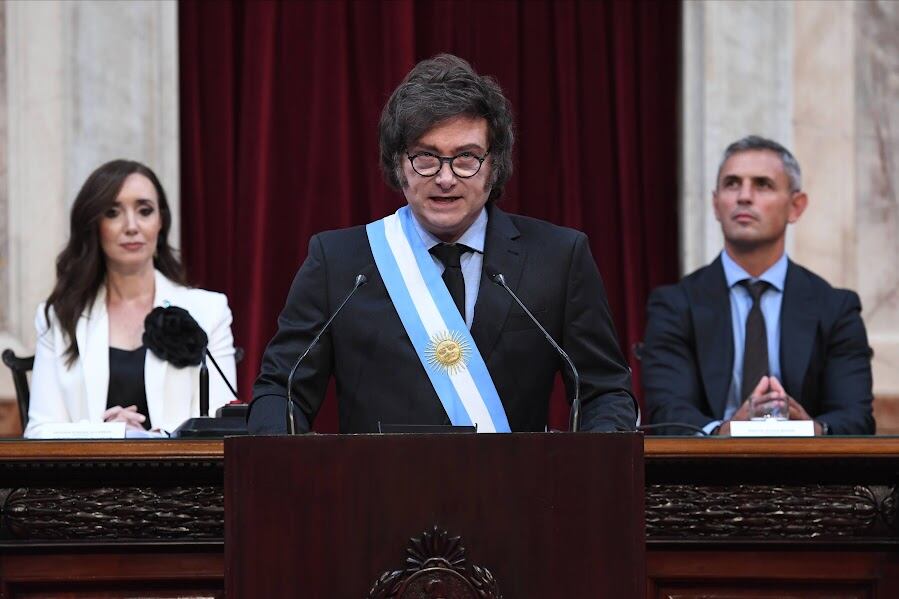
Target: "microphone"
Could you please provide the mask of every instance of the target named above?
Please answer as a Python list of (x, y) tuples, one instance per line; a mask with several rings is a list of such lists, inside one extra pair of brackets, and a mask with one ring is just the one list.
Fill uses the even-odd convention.
[(292, 383), (293, 377), (299, 365), (317, 343), (322, 335), (329, 327), (333, 321), (357, 290), (368, 282), (368, 277), (360, 272), (355, 279), (354, 286), (316, 335), (304, 351), (295, 362), (288, 376), (287, 385), (287, 398), (286, 413), (287, 431), (289, 435), (296, 435), (296, 423), (295, 416), (293, 412)]
[(212, 362), (224, 382), (236, 399), (237, 393), (208, 348), (208, 335), (186, 309), (175, 306), (167, 305), (154, 308), (145, 319), (142, 341), (159, 359), (167, 361), (175, 367), (199, 366), (199, 390), (200, 416), (188, 419), (171, 432), (171, 436), (176, 438), (201, 437), (219, 437), (231, 434), (245, 434), (246, 429), (241, 418), (239, 423), (235, 423), (233, 418), (209, 418), (209, 371), (207, 365), (207, 358)]
[(485, 266), (487, 274), (489, 279), (506, 290), (539, 329), (551, 346), (555, 349), (568, 365), (572, 373), (574, 381), (574, 396), (571, 407), (570, 416), (570, 432), (578, 432), (580, 425), (580, 414), (579, 375), (573, 362), (565, 352), (539, 322), (506, 283), (504, 276), (495, 269), (490, 266)]

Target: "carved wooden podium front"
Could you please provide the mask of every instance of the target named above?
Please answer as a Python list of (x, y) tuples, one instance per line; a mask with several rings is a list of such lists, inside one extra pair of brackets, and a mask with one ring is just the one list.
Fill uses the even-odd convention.
[(294, 597), (406, 599), (432, 597), (487, 599), (610, 597), (642, 597), (645, 593), (643, 441), (639, 434), (543, 434), (499, 435), (449, 434), (425, 435), (368, 435), (228, 438), (225, 442), (226, 592), (229, 598)]

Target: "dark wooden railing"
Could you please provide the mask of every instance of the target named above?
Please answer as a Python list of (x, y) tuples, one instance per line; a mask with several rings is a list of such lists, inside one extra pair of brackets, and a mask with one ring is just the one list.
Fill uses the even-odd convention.
[[(899, 438), (721, 439), (646, 438), (645, 442), (648, 597), (899, 597)], [(219, 597), (223, 595), (224, 477), (222, 441), (150, 441), (31, 442), (0, 440), (0, 597), (37, 596)], [(585, 534), (591, 534), (589, 509), (584, 512)]]

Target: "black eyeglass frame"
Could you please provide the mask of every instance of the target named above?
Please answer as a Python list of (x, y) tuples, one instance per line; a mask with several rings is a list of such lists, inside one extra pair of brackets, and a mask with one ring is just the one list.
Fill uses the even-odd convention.
[[(452, 172), (456, 177), (464, 179), (471, 178), (477, 175), (482, 167), (483, 163), (491, 152), (489, 148), (482, 157), (468, 151), (464, 152), (451, 157), (437, 155), (430, 152), (423, 151), (412, 154), (406, 152), (407, 158), (416, 174), (423, 177), (433, 177), (440, 173), (444, 163), (448, 163)], [(466, 155), (470, 156), (478, 160), (479, 164), (477, 170), (470, 175), (460, 175), (454, 168), (453, 161), (458, 158)], [(436, 171), (430, 175), (423, 174), (416, 169), (414, 165), (414, 159), (422, 155), (430, 156), (439, 160), (439, 165)]]

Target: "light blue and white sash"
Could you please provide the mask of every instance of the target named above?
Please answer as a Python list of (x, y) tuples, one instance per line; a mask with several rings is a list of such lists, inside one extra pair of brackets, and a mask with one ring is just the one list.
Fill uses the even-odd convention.
[(392, 301), (423, 365), (453, 425), (477, 425), (478, 432), (510, 432), (508, 421), (492, 379), (461, 314), (452, 299), (442, 279), (441, 272), (426, 249), (412, 222), (413, 217), (408, 206), (403, 206), (395, 214), (369, 224), (366, 229), (375, 262)]

